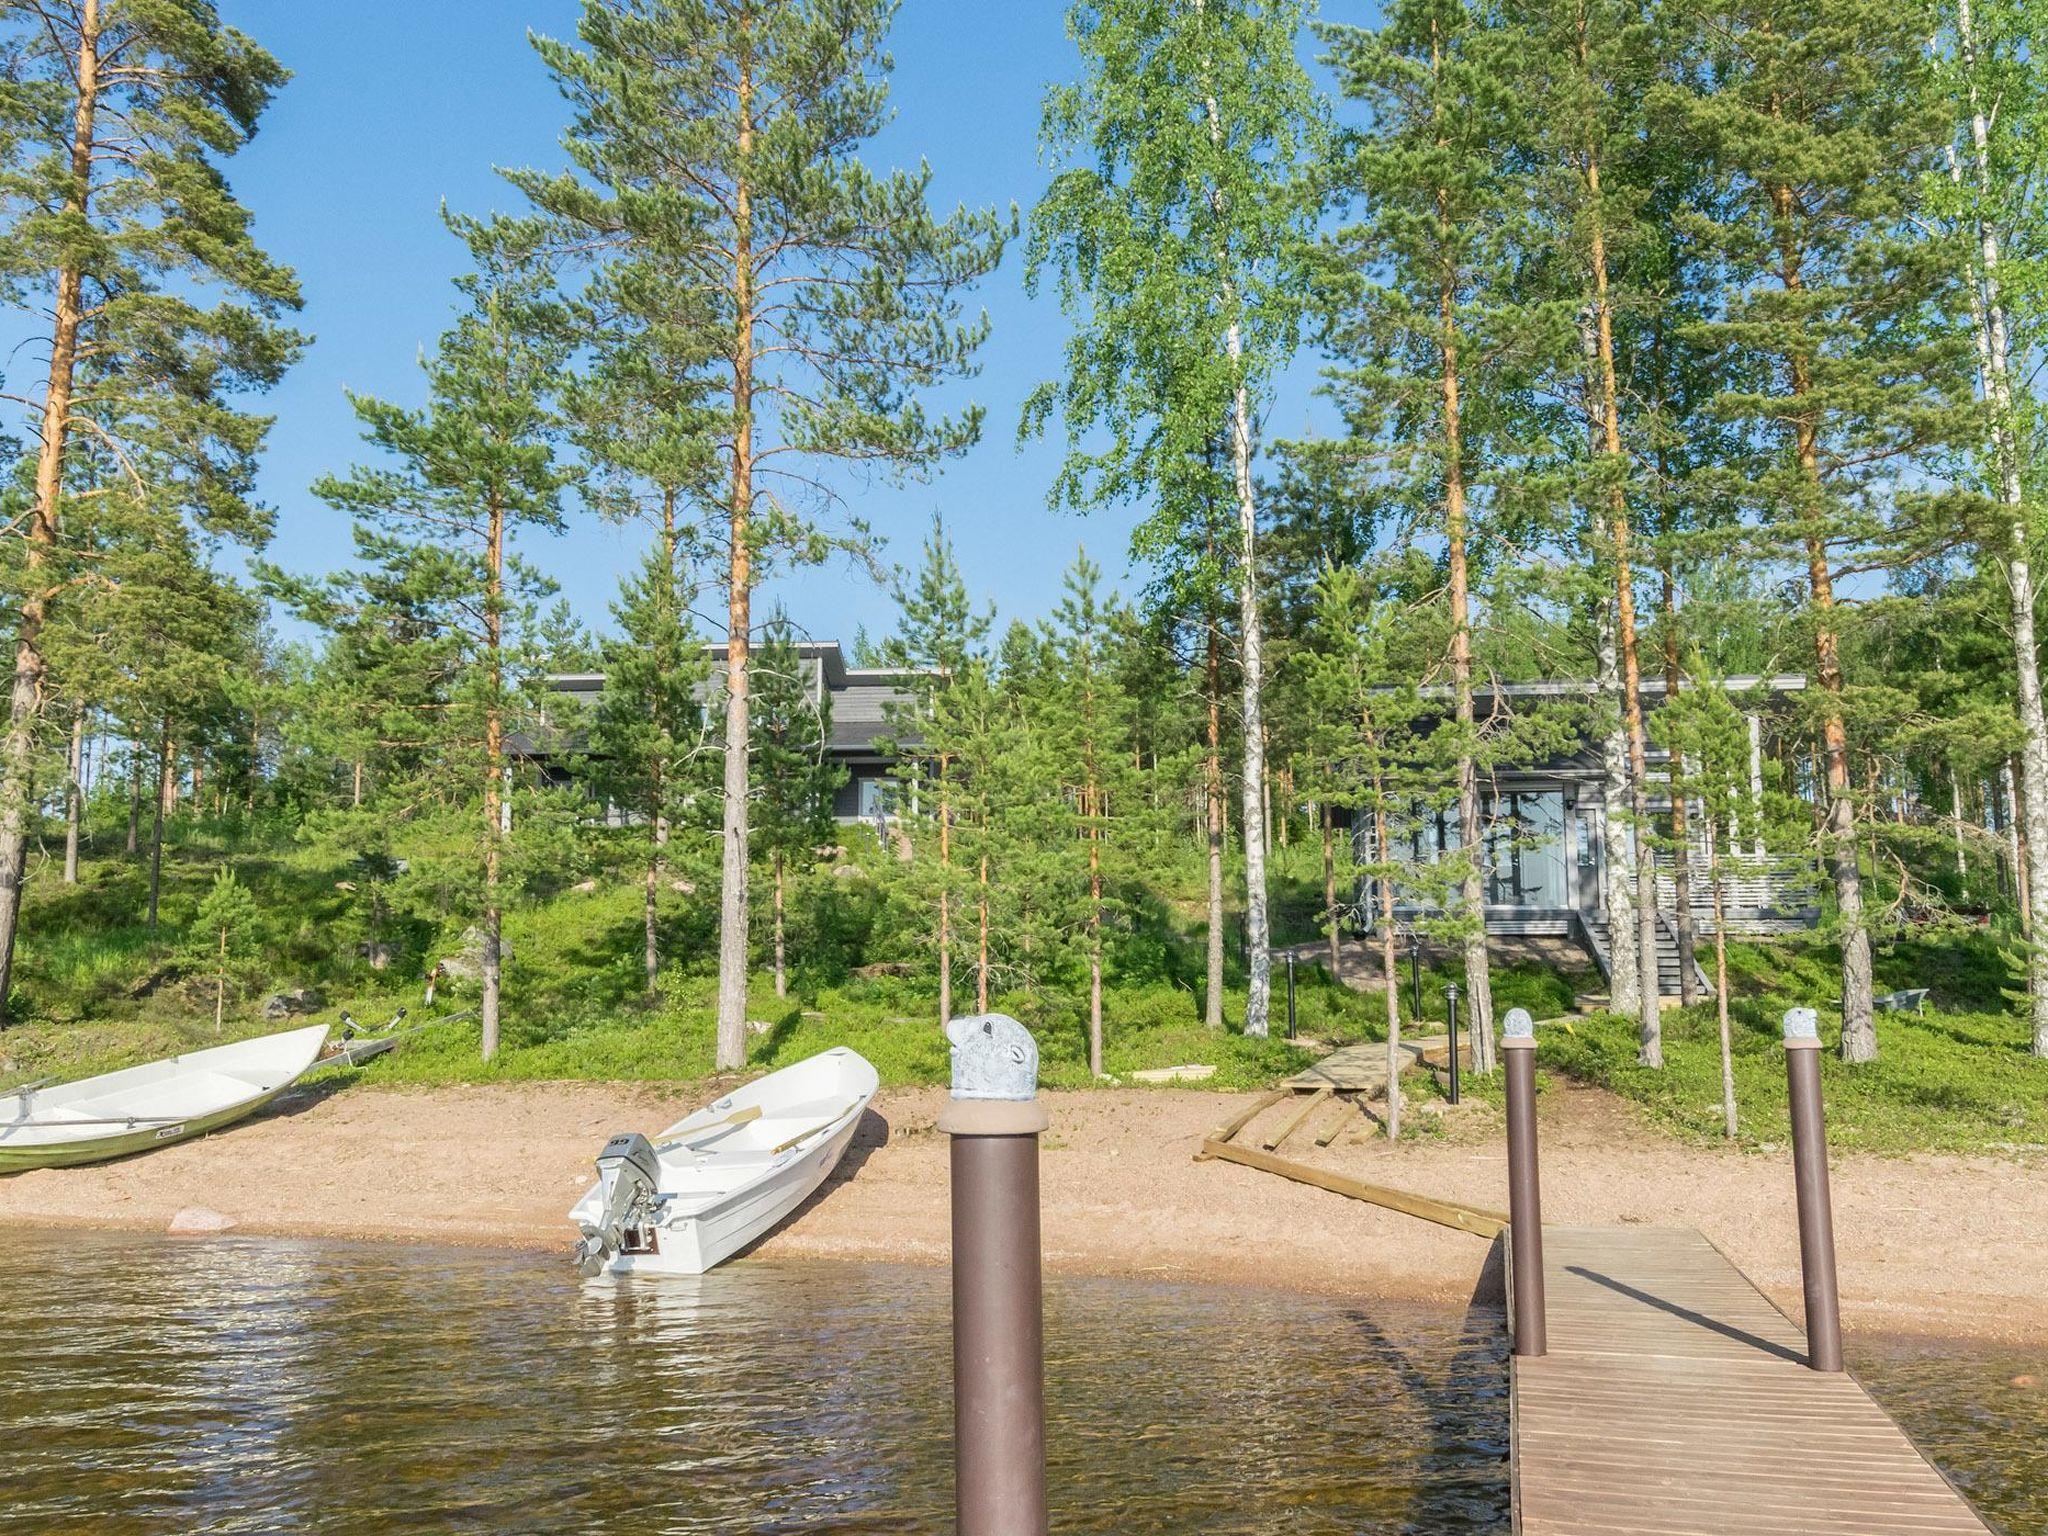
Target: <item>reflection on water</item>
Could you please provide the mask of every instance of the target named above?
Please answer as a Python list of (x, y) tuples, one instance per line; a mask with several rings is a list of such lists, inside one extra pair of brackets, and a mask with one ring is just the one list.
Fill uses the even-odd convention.
[[(740, 1264), (704, 1278), (577, 1284), (559, 1257), (341, 1243), (0, 1234), (0, 1293), (8, 1298), (0, 1377), (0, 1531), (53, 1532), (946, 1532), (950, 1515), (950, 1356), (946, 1273), (879, 1266)], [(1506, 1533), (1505, 1363), (1498, 1315), (1118, 1281), (1055, 1280), (1047, 1297), (1053, 1529), (1062, 1533)], [(2009, 1384), (2045, 1363), (1992, 1353), (1862, 1343), (1856, 1364), (1888, 1406), (2009, 1532), (2048, 1531), (2048, 1390)]]
[[(945, 1532), (951, 1525), (949, 1282), (944, 1271), (876, 1266), (740, 1264), (706, 1277), (579, 1285), (559, 1257), (356, 1244), (9, 1234), (0, 1237), (7, 1340), (0, 1365), (0, 1531), (294, 1531)], [(1097, 1280), (1057, 1280), (1048, 1294), (1049, 1459), (1055, 1529), (1064, 1532), (1474, 1533), (1506, 1531), (1504, 1360), (1498, 1314), (1339, 1304), (1290, 1296)]]
[(1894, 1341), (1872, 1344), (1850, 1340), (1851, 1368), (1914, 1440), (1979, 1508), (2013, 1536), (2048, 1534), (2048, 1351), (1962, 1346), (1944, 1341)]

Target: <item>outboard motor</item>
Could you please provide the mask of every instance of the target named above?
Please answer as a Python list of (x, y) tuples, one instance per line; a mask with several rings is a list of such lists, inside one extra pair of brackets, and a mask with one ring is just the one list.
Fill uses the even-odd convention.
[(586, 1279), (599, 1273), (612, 1255), (628, 1247), (628, 1233), (653, 1219), (658, 1201), (659, 1164), (653, 1147), (645, 1136), (632, 1132), (614, 1134), (595, 1159), (602, 1196), (597, 1220), (580, 1222), (584, 1235), (576, 1248), (577, 1269)]

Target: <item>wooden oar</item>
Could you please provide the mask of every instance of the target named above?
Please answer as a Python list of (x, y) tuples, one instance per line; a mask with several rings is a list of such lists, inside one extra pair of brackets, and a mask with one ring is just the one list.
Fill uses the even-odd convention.
[(735, 1110), (721, 1120), (697, 1127), (690, 1132), (689, 1139), (680, 1139), (660, 1145), (656, 1151), (667, 1150), (674, 1147), (694, 1148), (712, 1133), (731, 1130), (760, 1118), (762, 1112), (760, 1106), (754, 1105)]
[(775, 1145), (770, 1151), (771, 1156), (777, 1155), (826, 1130), (836, 1123), (840, 1116), (834, 1116), (833, 1118), (813, 1126), (801, 1133)]

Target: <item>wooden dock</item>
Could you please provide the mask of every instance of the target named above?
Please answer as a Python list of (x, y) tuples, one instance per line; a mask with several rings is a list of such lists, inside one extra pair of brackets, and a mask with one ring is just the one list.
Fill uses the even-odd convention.
[(1985, 1536), (1989, 1528), (1852, 1376), (1808, 1370), (1803, 1334), (1716, 1248), (1693, 1229), (1640, 1226), (1544, 1227), (1547, 1355), (1512, 1361), (1511, 1394), (1514, 1529), (1526, 1536)]

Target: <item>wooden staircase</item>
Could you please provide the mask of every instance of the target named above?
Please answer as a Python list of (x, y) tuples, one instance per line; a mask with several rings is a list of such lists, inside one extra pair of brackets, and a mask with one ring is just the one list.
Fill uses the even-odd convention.
[[(1681, 958), (1676, 935), (1667, 916), (1660, 911), (1657, 916), (1658, 990), (1661, 997), (1681, 997)], [(1606, 913), (1580, 912), (1578, 916), (1582, 936), (1602, 974), (1611, 983), (1611, 956), (1613, 939)], [(1699, 997), (1712, 997), (1713, 988), (1695, 959), (1694, 980)], [(1631, 932), (1627, 937), (1632, 944), (1636, 936)]]

